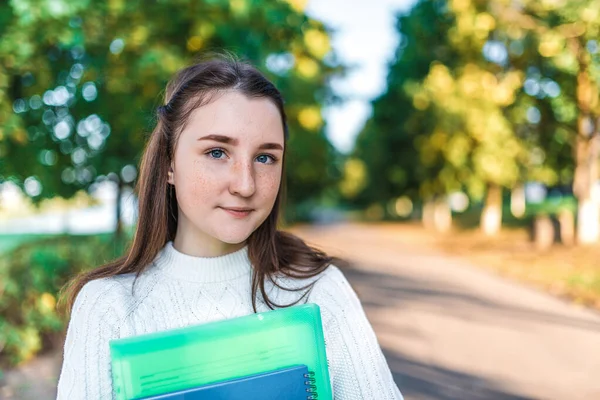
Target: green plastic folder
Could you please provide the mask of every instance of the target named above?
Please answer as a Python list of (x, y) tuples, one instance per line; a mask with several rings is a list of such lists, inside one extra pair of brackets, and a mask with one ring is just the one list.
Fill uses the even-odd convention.
[(115, 340), (109, 342), (112, 362), (113, 388), (118, 400), (137, 399), (182, 390), (229, 379), (234, 379), (296, 365), (306, 365), (314, 374), (319, 400), (332, 400), (332, 395), (320, 311), (316, 304), (304, 304), (246, 316), (166, 331)]

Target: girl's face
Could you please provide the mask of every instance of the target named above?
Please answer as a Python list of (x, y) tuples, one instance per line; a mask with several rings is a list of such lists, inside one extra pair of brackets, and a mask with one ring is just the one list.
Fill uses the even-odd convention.
[(187, 254), (210, 257), (228, 253), (244, 246), (247, 239), (265, 220), (273, 208), (281, 181), (284, 140), (283, 127), (279, 111), (269, 98), (249, 98), (237, 91), (228, 91), (218, 95), (209, 103), (193, 111), (185, 128), (180, 135), (175, 149), (169, 183), (175, 186), (179, 215), (174, 247)]

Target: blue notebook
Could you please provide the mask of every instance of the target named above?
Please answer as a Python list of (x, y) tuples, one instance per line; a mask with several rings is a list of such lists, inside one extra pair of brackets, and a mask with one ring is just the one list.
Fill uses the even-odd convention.
[[(305, 365), (300, 365), (267, 372), (205, 385), (195, 388), (144, 398), (144, 400), (270, 400), (299, 400), (316, 399), (316, 395), (313, 375)], [(315, 398), (310, 394), (315, 393)]]

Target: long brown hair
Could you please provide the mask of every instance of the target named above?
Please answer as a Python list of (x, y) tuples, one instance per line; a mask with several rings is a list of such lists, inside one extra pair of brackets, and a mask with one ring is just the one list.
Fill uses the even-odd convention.
[[(181, 70), (167, 85), (164, 105), (157, 108), (157, 124), (150, 136), (141, 160), (139, 177), (136, 188), (138, 197), (139, 217), (131, 245), (123, 256), (104, 265), (78, 275), (66, 285), (61, 299), (67, 311), (71, 311), (77, 295), (84, 285), (93, 280), (134, 272), (137, 278), (150, 265), (167, 242), (174, 240), (177, 227), (178, 206), (174, 188), (167, 183), (168, 168), (171, 163), (178, 137), (193, 110), (208, 103), (213, 96), (224, 90), (236, 90), (249, 97), (268, 98), (276, 105), (280, 113), (284, 130), (284, 144), (288, 138), (288, 128), (282, 95), (274, 85), (251, 64), (237, 60), (231, 55), (219, 55), (202, 61)], [(272, 309), (296, 304), (308, 296), (315, 282), (294, 289), (282, 288), (274, 278), (279, 273), (289, 277), (301, 279), (315, 277), (333, 263), (338, 265), (344, 262), (308, 245), (300, 238), (277, 228), (285, 190), (285, 162), (282, 171), (281, 183), (273, 209), (267, 218), (248, 238), (248, 255), (253, 267), (251, 292), (253, 309), (257, 312), (256, 301), (259, 290), (266, 305)], [(265, 287), (267, 279), (283, 290), (306, 291), (295, 302), (284, 305), (274, 303), (268, 296)], [(288, 146), (284, 146), (284, 159)]]

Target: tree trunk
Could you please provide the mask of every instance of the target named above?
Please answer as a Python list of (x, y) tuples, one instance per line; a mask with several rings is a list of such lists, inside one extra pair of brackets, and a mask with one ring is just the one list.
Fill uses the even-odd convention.
[(554, 225), (551, 219), (548, 215), (535, 215), (533, 223), (533, 239), (535, 247), (539, 251), (543, 251), (547, 250), (551, 248), (555, 240), (555, 236)]
[(592, 104), (597, 101), (598, 89), (589, 76), (589, 55), (580, 42), (581, 38), (571, 38), (569, 43), (572, 49), (576, 53), (579, 66), (577, 81), (577, 103), (579, 111), (578, 120), (578, 129), (575, 146), (575, 173), (573, 187), (573, 191), (578, 200), (577, 231), (577, 241), (583, 245), (598, 242), (600, 231), (600, 220), (597, 200), (593, 193), (593, 188), (598, 178), (598, 152), (599, 148), (598, 137), (598, 123), (592, 113)]
[(586, 199), (580, 199), (578, 204), (577, 227), (577, 240), (579, 244), (592, 244), (597, 242), (599, 237), (599, 215), (597, 202), (590, 198)]
[(500, 231), (502, 218), (502, 189), (499, 185), (493, 184), (488, 184), (488, 188), (484, 207), (481, 218), (481, 228), (484, 234), (490, 236), (494, 236)]
[(425, 227), (440, 232), (447, 232), (451, 229), (452, 223), (452, 214), (446, 196), (444, 196), (434, 200), (430, 200), (425, 203), (423, 209), (423, 223)]
[(422, 210), (422, 222), (425, 228), (429, 229), (433, 229), (434, 227), (434, 218), (435, 202), (432, 200), (428, 200), (424, 202)]
[(434, 223), (435, 229), (439, 232), (447, 232), (451, 229), (452, 223), (452, 215), (450, 207), (447, 199), (445, 195), (444, 197), (438, 200), (435, 205), (434, 218)]
[(525, 215), (526, 207), (526, 202), (524, 186), (520, 185), (516, 187), (511, 191), (511, 203), (510, 207), (511, 209), (511, 213), (517, 218), (521, 218)]
[(559, 212), (557, 217), (559, 226), (560, 235), (560, 239), (561, 243), (567, 246), (572, 246), (575, 242), (575, 225), (573, 213), (571, 210), (564, 209)]
[(117, 189), (115, 209), (115, 228), (114, 235), (115, 243), (120, 243), (122, 236), (122, 223), (121, 216), (122, 212), (121, 207), (121, 199), (123, 191), (123, 182), (118, 178), (117, 185)]
[(580, 131), (590, 129), (587, 125), (591, 123), (591, 118), (580, 110), (579, 123), (579, 131), (576, 141), (576, 161), (573, 191), (578, 200), (577, 229), (577, 241), (581, 244), (589, 244), (597, 242), (600, 236), (600, 219), (597, 199), (595, 197), (593, 191), (594, 185), (598, 178), (598, 151), (599, 145), (597, 136), (587, 137)]

